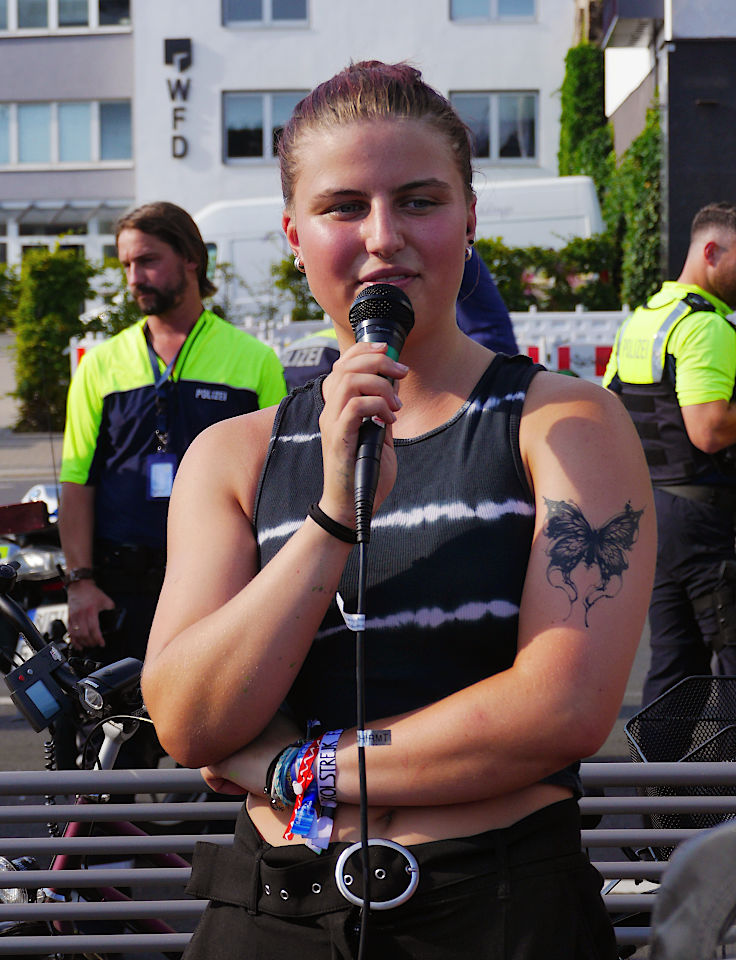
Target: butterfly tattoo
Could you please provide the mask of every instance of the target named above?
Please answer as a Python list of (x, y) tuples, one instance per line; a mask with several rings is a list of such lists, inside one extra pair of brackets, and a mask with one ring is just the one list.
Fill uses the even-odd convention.
[[(644, 510), (634, 510), (628, 501), (623, 511), (610, 519), (599, 528), (592, 528), (575, 502), (553, 501), (545, 498), (548, 512), (543, 532), (551, 542), (546, 552), (550, 560), (547, 572), (548, 583), (564, 591), (569, 599), (571, 610), (580, 595), (571, 575), (581, 562), (588, 569), (597, 567), (600, 575), (599, 582), (590, 587), (583, 598), (585, 613), (585, 625), (589, 627), (588, 614), (593, 605), (601, 599), (614, 597), (621, 589), (623, 572), (629, 567), (628, 554), (638, 537), (639, 521)], [(562, 584), (552, 581), (556, 570), (562, 578)]]

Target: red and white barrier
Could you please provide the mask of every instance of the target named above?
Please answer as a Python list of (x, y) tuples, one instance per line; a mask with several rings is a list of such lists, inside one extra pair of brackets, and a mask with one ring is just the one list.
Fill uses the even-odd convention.
[(552, 370), (570, 372), (593, 382), (600, 383), (605, 372), (612, 349), (612, 344), (577, 343), (557, 344), (549, 344), (541, 337), (539, 343), (520, 345), (521, 352), (525, 353), (536, 362), (543, 364)]
[(83, 338), (72, 337), (69, 342), (69, 351), (71, 375), (73, 377), (79, 364), (85, 352), (102, 342), (108, 339), (108, 335), (100, 332), (86, 334)]

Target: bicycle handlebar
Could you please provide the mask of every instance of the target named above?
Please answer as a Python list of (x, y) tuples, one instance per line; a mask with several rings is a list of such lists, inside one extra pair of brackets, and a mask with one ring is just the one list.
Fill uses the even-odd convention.
[(36, 654), (16, 667), (7, 655), (3, 654), (0, 663), (12, 700), (36, 732), (44, 729), (62, 714), (81, 715), (83, 708), (87, 715), (101, 719), (122, 708), (127, 712), (142, 705), (138, 689), (142, 662), (133, 658), (127, 658), (80, 675), (68, 660), (66, 651), (57, 644), (44, 639), (21, 606), (8, 595), (16, 579), (17, 566), (12, 563), (0, 564), (0, 615), (16, 630), (25, 637)]

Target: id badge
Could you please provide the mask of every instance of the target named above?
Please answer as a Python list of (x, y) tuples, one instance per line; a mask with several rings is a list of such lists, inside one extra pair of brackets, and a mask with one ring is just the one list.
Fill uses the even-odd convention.
[(159, 452), (146, 457), (147, 495), (147, 500), (169, 499), (171, 494), (177, 465), (177, 458), (172, 454)]

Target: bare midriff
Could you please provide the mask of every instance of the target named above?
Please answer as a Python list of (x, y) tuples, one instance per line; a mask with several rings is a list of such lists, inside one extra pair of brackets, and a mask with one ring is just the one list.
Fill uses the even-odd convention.
[[(494, 829), (505, 828), (544, 807), (572, 796), (570, 789), (552, 784), (538, 783), (506, 795), (472, 802), (437, 806), (377, 806), (368, 808), (368, 832), (370, 837), (379, 837), (406, 845), (473, 835)], [(283, 838), (291, 814), (291, 810), (277, 811), (272, 808), (267, 797), (250, 793), (247, 799), (247, 809), (254, 824), (266, 842), (273, 846), (303, 842), (299, 838), (289, 842)], [(357, 805), (339, 804), (336, 810), (332, 835), (332, 841), (357, 842), (360, 838), (359, 809)]]

